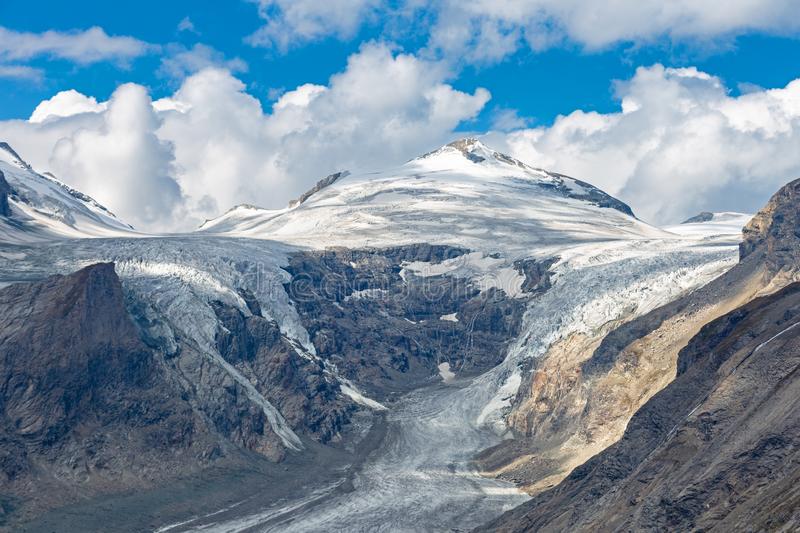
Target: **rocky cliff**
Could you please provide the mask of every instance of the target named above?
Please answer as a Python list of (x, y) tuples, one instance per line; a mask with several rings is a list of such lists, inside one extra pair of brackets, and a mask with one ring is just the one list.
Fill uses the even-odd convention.
[(217, 443), (208, 438), (209, 428), (166, 380), (152, 351), (145, 346), (126, 311), (121, 286), (111, 264), (97, 264), (68, 276), (54, 276), (38, 283), (11, 285), (0, 292), (0, 388), (2, 455), (0, 459), (3, 493), (7, 496), (14, 494), (47, 506), (62, 503), (70, 497), (43, 489), (57, 487), (84, 494), (129, 486), (142, 486), (176, 466), (164, 456), (183, 457), (202, 462), (213, 457)]
[(676, 379), (651, 398), (632, 418), (621, 440), (576, 469), (557, 488), (543, 493), (485, 528), (492, 531), (619, 531), (710, 530), (739, 531), (792, 530), (800, 525), (800, 452), (800, 321), (800, 284), (793, 284), (775, 294), (755, 300), (704, 326), (679, 354)]
[(486, 469), (524, 484), (537, 498), (489, 526), (497, 530), (587, 531), (707, 529), (718, 525), (728, 531), (754, 521), (757, 530), (795, 523), (796, 495), (775, 496), (796, 481), (797, 473), (781, 461), (792, 462), (797, 441), (794, 401), (785, 391), (795, 388), (794, 325), (800, 288), (790, 282), (797, 274), (798, 235), (797, 192), (800, 182), (795, 181), (782, 188), (746, 227), (738, 265), (703, 288), (628, 323), (617, 325), (591, 339), (576, 337), (560, 342), (535, 364), (532, 383), (521, 393), (509, 418), (519, 437), (484, 453), (479, 459)]
[[(13, 524), (46, 510), (88, 499), (166, 485), (216, 466), (258, 471), (271, 461), (281, 461), (291, 452), (272, 428), (269, 412), (253, 401), (247, 388), (218, 364), (196, 351), (191, 342), (182, 342), (175, 351), (167, 351), (153, 339), (144, 337), (128, 309), (129, 302), (112, 263), (99, 263), (66, 276), (54, 275), (38, 282), (13, 284), (0, 290), (0, 484), (0, 529), (6, 519)], [(324, 375), (318, 363), (301, 358), (272, 321), (262, 317), (256, 299), (242, 291), (252, 310), (248, 314), (219, 302), (213, 303), (220, 325), (217, 337), (218, 349), (230, 365), (256, 385), (262, 395), (284, 412), (289, 426), (307, 443), (337, 441), (354, 407), (341, 396), (338, 386)], [(316, 451), (310, 450), (306, 462), (313, 463)], [(270, 484), (269, 475), (260, 482)]]
[(0, 172), (0, 216), (6, 217), (10, 216), (10, 208), (8, 198), (11, 192), (11, 189), (2, 172)]

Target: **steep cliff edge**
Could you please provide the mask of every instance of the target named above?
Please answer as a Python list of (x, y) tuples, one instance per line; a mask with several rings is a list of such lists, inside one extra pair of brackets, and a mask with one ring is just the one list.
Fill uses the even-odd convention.
[(36, 506), (54, 506), (74, 498), (74, 492), (87, 494), (143, 485), (168, 473), (176, 464), (163, 459), (172, 453), (201, 462), (214, 456), (216, 443), (205, 437), (209, 431), (203, 419), (194, 414), (189, 404), (176, 395), (161, 373), (153, 353), (140, 340), (136, 329), (125, 309), (121, 285), (112, 264), (96, 264), (67, 276), (54, 276), (38, 283), (12, 285), (0, 291), (0, 399), (3, 412), (0, 420), (2, 493), (19, 496)]

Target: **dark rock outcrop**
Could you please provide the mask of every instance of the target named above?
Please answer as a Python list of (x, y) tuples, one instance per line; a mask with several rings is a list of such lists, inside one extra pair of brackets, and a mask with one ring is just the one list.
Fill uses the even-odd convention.
[(621, 440), (574, 470), (558, 487), (543, 493), (484, 528), (490, 531), (586, 531), (745, 530), (749, 531), (795, 529), (800, 518), (800, 492), (796, 491), (800, 477), (800, 326), (800, 284), (793, 284), (773, 295), (757, 299), (706, 325), (679, 354), (677, 378), (649, 401), (632, 418)]
[[(501, 290), (492, 288), (486, 290), (473, 286), (465, 279), (447, 275), (417, 276), (412, 272), (403, 270), (403, 263), (418, 261), (434, 264), (464, 256), (468, 251), (459, 248), (420, 244), (393, 248), (356, 250), (340, 249), (294, 254), (286, 270), (293, 276), (286, 288), (310, 335), (319, 356), (333, 363), (344, 376), (378, 397), (390, 392), (408, 390), (438, 376), (437, 364), (448, 361), (456, 372), (475, 373), (495, 366), (504, 359), (506, 346), (517, 335), (525, 300), (511, 298)], [(528, 274), (528, 288), (532, 295), (546, 289), (549, 278), (546, 264), (527, 263), (518, 267)]]
[(327, 443), (339, 437), (342, 429), (354, 407), (342, 397), (338, 383), (325, 373), (321, 362), (307, 359), (300, 356), (290, 342), (283, 337), (276, 322), (263, 318), (253, 298), (250, 304), (250, 311), (259, 311), (251, 316), (246, 316), (239, 310), (217, 301), (212, 304), (221, 326), (216, 339), (220, 354), (255, 385), (260, 393), (279, 409), (293, 429), (302, 431), (318, 442)]
[[(128, 490), (149, 490), (188, 476), (201, 474), (212, 467), (258, 469), (287, 457), (288, 452), (263, 409), (240, 379), (193, 344), (191, 339), (180, 339), (178, 349), (166, 351), (160, 339), (143, 336), (139, 300), (129, 301), (111, 263), (91, 265), (71, 275), (55, 275), (38, 282), (14, 284), (0, 290), (0, 511), (0, 530), (4, 520), (3, 513), (12, 513), (18, 522), (40, 511), (74, 503), (77, 499), (102, 498)], [(338, 441), (354, 405), (342, 396), (338, 383), (325, 373), (320, 362), (302, 357), (280, 331), (276, 323), (263, 317), (257, 299), (246, 289), (239, 290), (248, 311), (217, 302), (210, 303), (220, 322), (217, 341), (220, 355), (264, 397), (280, 411), (294, 431), (322, 444)], [(307, 450), (302, 461), (312, 465), (316, 452)]]
[[(86, 494), (146, 485), (149, 481), (173, 473), (177, 464), (188, 471), (211, 458), (217, 445), (204, 422), (166, 380), (152, 351), (142, 341), (125, 308), (121, 285), (112, 264), (97, 264), (67, 276), (54, 276), (38, 283), (12, 285), (0, 290), (0, 482), (3, 493), (37, 501), (44, 498), (43, 506), (62, 503), (78, 494)], [(71, 487), (67, 494), (44, 490), (50, 486)]]
[(764, 208), (759, 211), (743, 229), (743, 241), (740, 245), (740, 260), (752, 254), (760, 253), (764, 255), (764, 260), (769, 271), (773, 274), (785, 268), (795, 269), (800, 262), (800, 208), (800, 179), (790, 182), (773, 195)]
[(686, 224), (707, 222), (713, 220), (714, 217), (714, 213), (706, 211), (704, 211), (685, 220), (680, 224)]
[(349, 175), (349, 171), (340, 171), (321, 179), (310, 189), (302, 194), (297, 199), (289, 201), (289, 207), (295, 207), (303, 203), (314, 194), (331, 185), (340, 179)]
[(8, 198), (12, 191), (10, 186), (6, 180), (4, 174), (0, 170), (0, 216), (7, 217), (11, 216), (10, 208)]

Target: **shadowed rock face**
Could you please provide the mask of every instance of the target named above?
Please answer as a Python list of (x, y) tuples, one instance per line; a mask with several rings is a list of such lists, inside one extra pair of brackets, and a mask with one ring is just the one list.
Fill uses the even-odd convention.
[(0, 171), (0, 216), (7, 217), (11, 215), (10, 211), (10, 207), (8, 202), (8, 198), (11, 192), (11, 188), (5, 178), (4, 174)]
[[(76, 499), (97, 497), (131, 489), (150, 489), (220, 464), (230, 468), (260, 468), (266, 462), (250, 451), (277, 462), (288, 454), (261, 408), (249, 398), (246, 390), (219, 365), (184, 341), (175, 353), (163, 351), (152, 338), (147, 345), (126, 306), (126, 296), (112, 264), (102, 262), (66, 276), (55, 275), (38, 282), (15, 284), (0, 290), (0, 530), (7, 512), (15, 509), (14, 520), (23, 519), (38, 511), (73, 503)], [(319, 363), (302, 358), (280, 332), (276, 323), (262, 317), (257, 300), (247, 291), (240, 292), (252, 315), (218, 302), (211, 304), (220, 321), (217, 343), (221, 354), (283, 413), (293, 430), (321, 443), (336, 441), (354, 406), (341, 396), (338, 385), (325, 375)]]
[[(438, 364), (448, 361), (455, 372), (475, 373), (496, 366), (505, 356), (507, 343), (517, 335), (525, 300), (510, 297), (501, 290), (492, 288), (482, 291), (464, 279), (445, 275), (421, 277), (403, 269), (403, 263), (418, 261), (434, 264), (463, 256), (469, 251), (458, 248), (420, 244), (380, 250), (351, 250), (343, 249), (294, 254), (286, 269), (293, 276), (286, 288), (310, 335), (319, 356), (335, 364), (341, 374), (378, 397), (392, 391), (409, 390), (439, 375)], [(527, 274), (522, 290), (533, 294), (546, 290), (549, 285), (548, 263), (544, 266), (529, 262), (518, 266), (519, 271)]]
[(562, 483), (485, 527), (488, 531), (620, 531), (706, 530), (716, 527), (723, 531), (742, 530), (794, 529), (798, 523), (800, 467), (800, 317), (800, 284), (793, 284), (775, 294), (755, 300), (707, 324), (679, 354), (677, 378), (643, 406), (631, 420), (621, 440), (574, 470)]
[[(124, 307), (122, 289), (112, 264), (97, 264), (68, 276), (54, 276), (38, 283), (12, 285), (0, 291), (0, 478), (4, 494), (28, 494), (32, 498), (69, 499), (71, 495), (45, 494), (43, 488), (51, 484), (73, 486), (73, 490), (89, 492), (106, 490), (112, 486), (146, 484), (146, 479), (158, 478), (174, 466), (174, 460), (154, 469), (157, 460), (185, 453), (200, 463), (214, 454), (215, 443), (203, 436), (209, 431), (203, 422), (167, 383), (152, 352), (144, 345)], [(115, 478), (132, 470), (138, 473), (126, 482)]]
[(215, 301), (213, 307), (221, 325), (216, 340), (220, 354), (252, 382), (257, 384), (257, 388), (283, 415), (292, 428), (301, 430), (319, 442), (324, 443), (337, 439), (353, 408), (342, 396), (338, 383), (325, 374), (321, 363), (301, 357), (281, 333), (277, 323), (262, 317), (257, 301), (248, 291), (243, 291), (253, 316), (245, 316), (240, 310)]

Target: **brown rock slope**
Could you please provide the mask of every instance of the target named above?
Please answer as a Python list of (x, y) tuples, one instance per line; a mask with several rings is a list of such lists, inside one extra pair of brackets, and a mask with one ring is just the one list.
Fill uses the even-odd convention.
[[(526, 429), (523, 437), (486, 451), (481, 458), (485, 468), (499, 465), (498, 474), (522, 482), (535, 494), (555, 485), (578, 464), (606, 449), (575, 470), (559, 485), (492, 525), (504, 530), (594, 530), (701, 528), (718, 523), (731, 527), (749, 523), (739, 515), (772, 490), (782, 491), (783, 474), (791, 485), (792, 473), (770, 473), (748, 454), (762, 444), (770, 457), (775, 435), (786, 445), (777, 454), (791, 463), (794, 418), (786, 409), (794, 400), (780, 395), (795, 376), (791, 340), (800, 330), (793, 328), (796, 285), (774, 292), (796, 278), (800, 240), (797, 202), (800, 180), (784, 186), (745, 229), (739, 264), (726, 274), (690, 295), (615, 329), (587, 351), (573, 347), (571, 352), (562, 349), (560, 361), (550, 353), (540, 361), (534, 381), (511, 417), (512, 424)], [(759, 406), (755, 417), (765, 423), (759, 428), (747, 428), (752, 417), (742, 409)], [(744, 490), (736, 475), (753, 484), (747, 495), (735, 496)], [(697, 442), (686, 436), (700, 428), (704, 431)], [(779, 500), (794, 509), (794, 495)], [(737, 444), (721, 442), (722, 434)]]
[[(161, 473), (151, 467), (135, 473), (130, 470), (162, 457), (166, 451), (191, 455), (200, 460), (213, 456), (216, 444), (203, 436), (209, 432), (203, 419), (195, 415), (187, 402), (181, 400), (163, 378), (152, 352), (142, 343), (124, 307), (121, 287), (111, 264), (97, 264), (69, 276), (55, 276), (38, 283), (13, 285), (0, 291), (0, 446), (0, 485), (5, 496), (15, 495), (28, 502), (35, 500), (45, 506), (62, 503), (69, 491), (101, 492), (114, 487), (139, 485)], [(171, 464), (166, 463), (162, 471), (169, 471)]]
[(800, 179), (780, 189), (743, 230), (744, 240), (740, 247), (740, 263), (708, 285), (641, 317), (622, 324), (609, 324), (590, 335), (576, 334), (553, 345), (544, 356), (534, 361), (530, 380), (521, 387), (507, 420), (516, 437), (482, 453), (477, 460), (487, 475), (514, 481), (533, 495), (554, 486), (574, 468), (619, 439), (632, 415), (650, 398), (674, 379), (679, 350), (707, 323), (761, 295), (768, 294), (798, 279), (800, 249), (800, 211), (797, 207), (800, 196)]
[(800, 339), (800, 284), (793, 284), (775, 294), (759, 298), (705, 326), (679, 354), (677, 378), (647, 402), (632, 418), (621, 440), (573, 471), (557, 488), (547, 491), (486, 527), (495, 531), (550, 531), (709, 530), (717, 527), (719, 531), (794, 529), (800, 527)]

